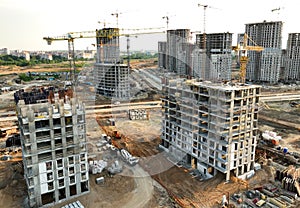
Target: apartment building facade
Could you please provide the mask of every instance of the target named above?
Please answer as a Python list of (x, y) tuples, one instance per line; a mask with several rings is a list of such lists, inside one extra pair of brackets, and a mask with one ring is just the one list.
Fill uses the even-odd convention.
[(282, 30), (283, 24), (281, 21), (269, 22), (264, 21), (260, 23), (254, 23), (246, 24), (245, 32), (248, 36), (248, 46), (258, 45), (264, 47), (264, 50), (260, 52), (256, 51), (248, 51), (248, 56), (249, 60), (247, 64), (246, 76), (246, 80), (251, 81), (255, 81), (273, 83), (278, 83), (280, 76), (280, 72), (282, 40)]
[(300, 79), (300, 33), (289, 33), (288, 36), (286, 52), (285, 59), (285, 63), (286, 63), (284, 71), (284, 80), (287, 81), (299, 81)]
[(158, 42), (158, 67), (164, 69), (166, 69), (167, 63), (167, 42), (165, 41), (162, 41)]
[(162, 98), (163, 106), (162, 137), (162, 141), (161, 146), (179, 160), (183, 160), (193, 168), (198, 170), (207, 178), (213, 177), (219, 172), (225, 174), (226, 180), (230, 179), (231, 174), (239, 177), (244, 176), (254, 170), (254, 164), (257, 132), (258, 128), (257, 123), (258, 106), (260, 87), (255, 85), (223, 84), (206, 81), (177, 79), (173, 80), (168, 80), (167, 78), (163, 80), (163, 86), (164, 98)]
[[(199, 49), (198, 54), (201, 50), (202, 54), (200, 57), (194, 54), (194, 63), (199, 63), (199, 65), (193, 64), (195, 65), (193, 69), (198, 72), (202, 76), (198, 77), (204, 80), (230, 80), (231, 76), (232, 54), (231, 55), (232, 47), (232, 33), (226, 32), (228, 33), (215, 33), (205, 34), (205, 41), (204, 38), (204, 34), (196, 34), (196, 45)], [(202, 60), (198, 60), (201, 56)], [(208, 59), (210, 63), (206, 63)]]
[(185, 52), (184, 48), (185, 44), (189, 43), (190, 37), (190, 29), (177, 29), (175, 30), (168, 30), (167, 33), (167, 67), (168, 71), (177, 73), (179, 75), (186, 75), (187, 71), (188, 71), (187, 66), (187, 62), (186, 58), (190, 55)]
[(19, 92), (14, 96), (17, 104), (18, 120), (20, 130), (24, 169), (24, 175), (28, 190), (28, 199), (30, 207), (50, 207), (63, 201), (89, 192), (89, 180), (86, 141), (86, 130), (85, 109), (84, 104), (77, 99), (72, 97), (71, 94), (64, 94), (64, 90), (60, 91), (59, 94), (52, 91), (44, 89), (40, 91), (30, 92)]

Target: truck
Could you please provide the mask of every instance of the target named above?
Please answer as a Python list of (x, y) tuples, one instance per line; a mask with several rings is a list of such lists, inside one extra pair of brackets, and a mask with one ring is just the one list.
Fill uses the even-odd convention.
[(270, 131), (266, 130), (266, 131), (262, 133), (262, 137), (263, 141), (265, 141), (268, 146), (274, 147), (279, 146), (279, 141), (283, 138), (280, 136), (276, 134), (278, 133)]

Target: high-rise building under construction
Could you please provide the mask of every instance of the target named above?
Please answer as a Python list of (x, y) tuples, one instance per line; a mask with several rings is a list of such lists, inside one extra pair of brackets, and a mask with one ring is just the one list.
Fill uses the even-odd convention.
[(194, 74), (198, 77), (204, 80), (231, 80), (231, 71), (232, 57), (231, 53), (232, 49), (232, 33), (217, 33), (203, 34), (196, 34), (196, 45), (197, 50), (194, 50), (192, 61), (194, 63), (193, 66)]
[(167, 42), (165, 41), (159, 41), (158, 44), (158, 67), (164, 69), (166, 69), (167, 63)]
[(20, 92), (15, 93), (15, 100), (17, 104), (17, 108), (23, 158), (24, 170), (24, 175), (28, 190), (28, 201), (30, 207), (52, 206), (57, 203), (70, 199), (89, 192), (89, 180), (86, 141), (86, 130), (85, 109), (84, 104), (77, 99), (72, 97), (73, 95), (72, 91), (60, 90), (53, 88), (34, 90), (30, 92)]
[(167, 51), (167, 55), (166, 59), (167, 63), (167, 67), (166, 67), (169, 71), (174, 72), (180, 75), (186, 75), (188, 70), (188, 66), (190, 66), (190, 63), (188, 63), (188, 59), (190, 55), (190, 54), (185, 53), (185, 44), (189, 43), (190, 35), (190, 30), (188, 29), (177, 29), (175, 30), (168, 30), (167, 33), (167, 48), (166, 46)]
[(286, 61), (285, 65), (285, 69), (283, 73), (284, 79), (286, 81), (299, 81), (300, 79), (300, 33), (290, 33), (288, 36), (287, 46), (286, 51), (285, 61)]
[(256, 81), (273, 83), (277, 83), (279, 80), (280, 71), (282, 39), (282, 28), (283, 24), (281, 21), (269, 22), (264, 21), (260, 23), (254, 23), (246, 24), (245, 33), (249, 36), (247, 45), (252, 46), (256, 45), (261, 46), (265, 49), (261, 52), (255, 51), (248, 51), (248, 56), (249, 60), (247, 64), (246, 77), (247, 81)]
[(231, 174), (240, 177), (247, 177), (248, 174), (253, 174), (255, 160), (256, 138), (258, 135), (258, 107), (260, 87), (255, 85), (235, 84), (223, 84), (206, 81), (178, 79), (172, 80), (165, 78), (163, 81), (163, 90), (164, 96), (162, 100), (164, 114), (162, 124), (162, 147), (176, 158), (183, 161), (192, 167), (199, 170), (206, 179), (214, 176), (219, 172), (225, 174), (226, 180), (230, 179)]
[(120, 56), (119, 35), (119, 28), (104, 28), (96, 31), (97, 53), (97, 57), (96, 62), (94, 66), (97, 92), (99, 94), (109, 98), (113, 98), (124, 99), (129, 98), (129, 69), (128, 65), (122, 63)]

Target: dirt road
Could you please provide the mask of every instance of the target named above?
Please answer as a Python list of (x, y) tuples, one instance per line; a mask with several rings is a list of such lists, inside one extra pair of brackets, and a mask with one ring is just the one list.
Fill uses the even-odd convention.
[(135, 190), (132, 191), (132, 197), (130, 201), (125, 200), (124, 205), (123, 203), (122, 207), (127, 208), (127, 207), (136, 208), (146, 207), (147, 203), (149, 202), (152, 197), (154, 189), (153, 188), (153, 184), (152, 180), (154, 180), (138, 165), (136, 165), (133, 169), (133, 176), (136, 186)]

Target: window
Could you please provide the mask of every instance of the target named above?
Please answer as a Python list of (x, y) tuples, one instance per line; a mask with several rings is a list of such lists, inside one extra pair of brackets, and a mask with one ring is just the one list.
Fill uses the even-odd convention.
[(50, 170), (52, 170), (52, 162), (46, 162), (46, 167), (47, 171)]
[(222, 151), (226, 152), (227, 151), (227, 147), (223, 146), (222, 147)]
[(233, 144), (235, 145), (235, 150), (237, 150), (238, 144), (237, 143)]

